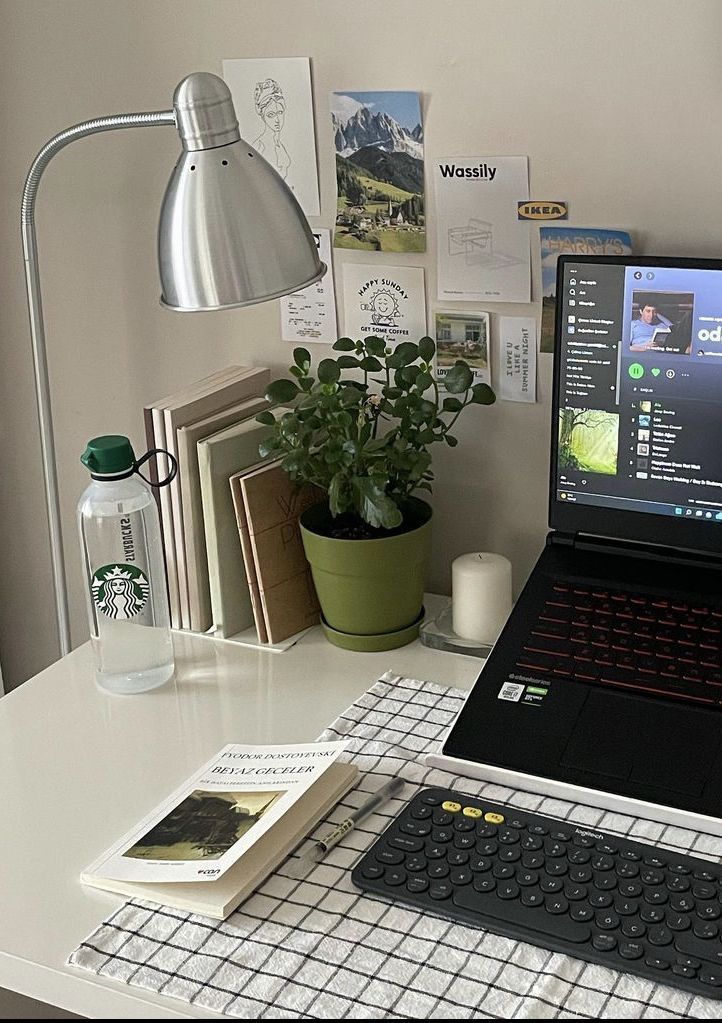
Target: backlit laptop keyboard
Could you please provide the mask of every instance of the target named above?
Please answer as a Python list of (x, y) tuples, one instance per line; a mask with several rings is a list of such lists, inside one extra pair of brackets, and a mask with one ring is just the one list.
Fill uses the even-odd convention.
[(561, 582), (553, 585), (537, 621), (527, 637), (517, 662), (517, 668), (559, 678), (571, 678), (693, 703), (722, 707), (722, 608), (676, 600)]

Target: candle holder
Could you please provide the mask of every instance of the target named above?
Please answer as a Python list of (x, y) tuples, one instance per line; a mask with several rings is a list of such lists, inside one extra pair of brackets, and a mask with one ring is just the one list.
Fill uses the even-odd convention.
[(418, 633), (421, 643), (431, 648), (479, 658), (486, 658), (491, 650), (491, 645), (460, 637), (455, 634), (452, 627), (452, 603), (449, 597), (442, 609), (435, 617), (423, 623)]

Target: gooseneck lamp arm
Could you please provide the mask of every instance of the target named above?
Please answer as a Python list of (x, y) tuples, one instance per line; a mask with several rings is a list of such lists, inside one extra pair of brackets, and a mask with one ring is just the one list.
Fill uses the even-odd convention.
[(26, 284), (43, 468), (57, 621), (61, 654), (66, 655), (71, 650), (66, 577), (63, 553), (59, 497), (44, 325), (35, 228), (35, 209), (38, 190), (43, 173), (54, 156), (72, 142), (100, 132), (136, 127), (175, 126), (175, 113), (167, 111), (112, 115), (82, 122), (57, 134), (46, 143), (33, 161), (24, 186), (21, 208), (21, 222)]
[(193, 312), (241, 307), (273, 299), (308, 287), (325, 274), (309, 224), (291, 190), (273, 168), (241, 138), (230, 92), (222, 78), (206, 72), (194, 72), (182, 80), (175, 90), (172, 110), (114, 115), (86, 121), (55, 135), (39, 152), (28, 173), (22, 197), (21, 220), (27, 293), (59, 639), (62, 656), (71, 651), (66, 576), (63, 555), (58, 484), (35, 228), (35, 206), (40, 180), (52, 157), (72, 142), (100, 132), (137, 127), (176, 126), (183, 149), (171, 175), (162, 204), (158, 233), (158, 260), (161, 283), (161, 305), (177, 312)]

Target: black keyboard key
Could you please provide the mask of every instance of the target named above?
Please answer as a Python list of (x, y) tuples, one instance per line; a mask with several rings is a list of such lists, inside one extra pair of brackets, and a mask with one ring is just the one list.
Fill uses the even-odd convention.
[(546, 893), (551, 894), (561, 891), (563, 888), (563, 883), (561, 879), (554, 877), (546, 877), (541, 880), (540, 886), (541, 890)]
[(508, 864), (498, 862), (494, 864), (492, 870), (493, 876), (498, 879), (504, 880), (512, 878), (514, 875), (515, 871), (514, 867)]
[(376, 853), (376, 859), (381, 863), (388, 865), (396, 865), (401, 864), (404, 860), (404, 853), (397, 849), (383, 848)]
[(453, 828), (447, 827), (436, 827), (432, 830), (431, 837), (431, 841), (435, 844), (447, 844), (451, 842), (454, 837), (454, 833)]
[(604, 933), (595, 934), (592, 940), (593, 947), (599, 951), (606, 952), (611, 952), (617, 947), (617, 939), (612, 935)]
[(699, 921), (694, 924), (693, 931), (696, 937), (707, 940), (711, 940), (717, 937), (719, 932), (719, 929), (717, 924), (713, 922), (703, 921)]
[(435, 825), (441, 827), (445, 827), (453, 823), (453, 815), (441, 809), (438, 809), (433, 812), (432, 820)]
[(362, 873), (364, 877), (371, 879), (380, 878), (384, 873), (385, 868), (378, 863), (370, 862), (366, 862), (362, 867)]
[(659, 923), (665, 919), (665, 913), (662, 908), (655, 906), (643, 906), (640, 912), (640, 918), (647, 924)]
[(680, 913), (690, 913), (694, 910), (695, 904), (694, 900), (691, 895), (687, 894), (674, 896), (670, 901), (670, 907), (672, 911)]
[(406, 887), (411, 893), (420, 893), (426, 891), (429, 887), (429, 882), (424, 876), (413, 876), (408, 879)]
[(696, 977), (696, 971), (694, 968), (675, 963), (672, 967), (672, 972), (677, 975), (687, 978), (692, 978)]
[(616, 913), (610, 909), (598, 911), (595, 918), (595, 922), (597, 927), (602, 930), (613, 930), (619, 927), (620, 923), (620, 919)]
[(685, 914), (675, 913), (667, 913), (666, 924), (669, 929), (673, 931), (684, 931), (689, 929), (691, 925), (690, 917)]
[(664, 959), (651, 956), (645, 957), (645, 965), (653, 969), (661, 971), (669, 969), (671, 964), (669, 960)]
[(468, 851), (464, 850), (453, 849), (448, 852), (447, 857), (447, 861), (450, 866), (461, 866), (469, 863), (470, 855)]
[(590, 905), (596, 908), (605, 908), (613, 904), (613, 897), (607, 893), (593, 893), (589, 899)]
[(513, 925), (528, 928), (530, 932), (553, 934), (556, 939), (580, 945), (588, 941), (591, 933), (590, 928), (586, 925), (573, 921), (566, 915), (553, 916), (547, 913), (538, 914), (536, 907), (525, 906), (520, 900), (502, 902), (493, 895), (487, 895), (476, 892), (473, 888), (464, 888), (454, 893), (453, 898), (454, 904), (478, 916), (505, 921)]
[(388, 843), (393, 848), (407, 852), (419, 852), (424, 848), (424, 843), (422, 839), (416, 838), (402, 834), (391, 837)]
[(697, 904), (696, 913), (699, 918), (706, 921), (717, 920), (722, 915), (722, 911), (717, 903), (711, 902), (701, 902)]
[(496, 895), (497, 893), (498, 898), (505, 900), (516, 899), (520, 893), (520, 887), (513, 881), (505, 881), (498, 885)]
[(544, 896), (539, 890), (523, 890), (521, 896), (521, 901), (525, 906), (534, 907), (544, 905)]
[(629, 941), (619, 943), (619, 954), (625, 959), (632, 960), (643, 958), (645, 950), (643, 944), (639, 942)]
[(384, 883), (389, 886), (394, 887), (402, 885), (406, 882), (407, 876), (405, 870), (395, 867), (390, 867), (386, 869), (384, 876)]
[(561, 895), (548, 895), (545, 901), (545, 908), (547, 912), (556, 915), (566, 913), (569, 907), (568, 901)]
[(429, 896), (434, 900), (439, 901), (447, 899), (451, 897), (454, 890), (452, 885), (447, 881), (439, 881), (432, 883), (429, 889)]
[(449, 880), (453, 886), (462, 886), (471, 883), (473, 876), (472, 872), (465, 868), (459, 868), (451, 872)]
[(584, 903), (577, 903), (572, 905), (570, 912), (571, 919), (581, 922), (588, 922), (594, 920), (594, 910), (588, 905)]
[(717, 988), (722, 987), (722, 969), (717, 969), (706, 966), (703, 966), (699, 973), (699, 980), (706, 985)]
[(673, 932), (663, 925), (657, 925), (649, 930), (647, 937), (648, 942), (655, 946), (665, 946), (671, 944), (674, 938)]
[(630, 938), (639, 938), (645, 935), (647, 929), (645, 924), (637, 920), (626, 919), (622, 922), (621, 931), (623, 935)]
[(449, 867), (446, 861), (442, 860), (438, 860), (429, 864), (427, 871), (428, 876), (433, 879), (439, 879), (448, 876), (450, 871)]
[(474, 889), (482, 893), (487, 893), (496, 889), (496, 881), (493, 876), (487, 874), (475, 877), (473, 884)]
[(539, 875), (536, 871), (524, 869), (517, 871), (516, 877), (517, 883), (523, 887), (530, 887), (536, 885), (539, 879)]
[(431, 825), (429, 821), (410, 820), (403, 823), (399, 829), (403, 833), (419, 837), (424, 837), (429, 835), (431, 831)]

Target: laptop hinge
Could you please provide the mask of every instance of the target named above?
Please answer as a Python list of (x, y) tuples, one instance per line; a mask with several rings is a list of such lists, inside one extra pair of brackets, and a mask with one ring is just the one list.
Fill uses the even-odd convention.
[(700, 565), (710, 568), (722, 568), (722, 555), (710, 552), (699, 552), (630, 540), (622, 540), (613, 538), (580, 533), (573, 534), (554, 531), (547, 535), (547, 544), (564, 546), (587, 552), (609, 554), (666, 562), (674, 562), (680, 565)]

